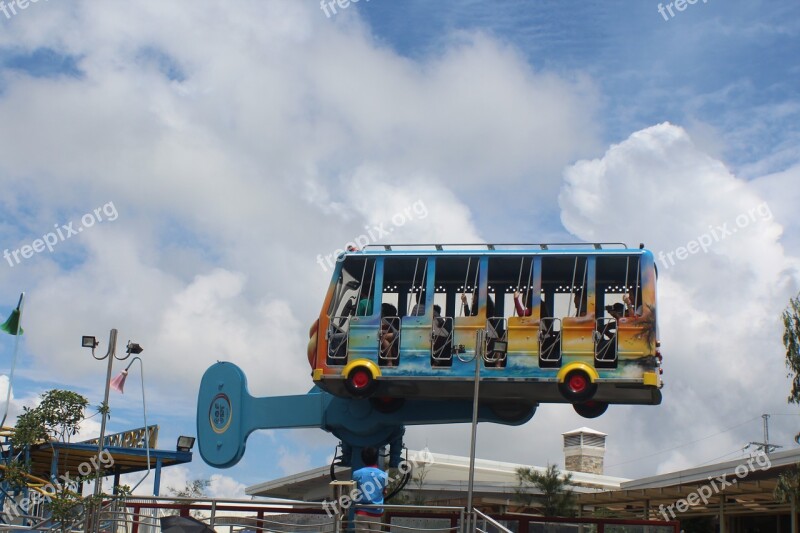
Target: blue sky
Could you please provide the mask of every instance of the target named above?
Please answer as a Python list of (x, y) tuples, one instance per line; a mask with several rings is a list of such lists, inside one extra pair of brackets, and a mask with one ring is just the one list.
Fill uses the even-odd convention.
[[(798, 20), (800, 6), (791, 2), (736, 1), (726, 2), (712, 0), (691, 5), (667, 20), (658, 11), (659, 2), (589, 1), (576, 5), (555, 0), (530, 3), (523, 1), (491, 2), (446, 0), (434, 3), (419, 0), (406, 2), (372, 2), (358, 6), (378, 38), (399, 52), (413, 58), (437, 55), (456, 31), (483, 31), (515, 47), (535, 69), (572, 75), (589, 74), (603, 93), (604, 140), (617, 143), (632, 131), (663, 120), (684, 124), (698, 120), (724, 132), (732, 125), (742, 127), (755, 121), (758, 129), (726, 153), (728, 163), (740, 166), (776, 153), (775, 139), (797, 138), (797, 103), (800, 75)], [(759, 116), (768, 106), (787, 105), (793, 109), (777, 123)]]
[[(15, 250), (113, 201), (120, 218), (102, 221), (17, 264), (0, 264), (0, 315), (7, 315), (22, 289), (29, 294), (22, 357), (14, 384), (13, 412), (50, 387), (71, 387), (99, 404), (105, 368), (78, 345), (80, 335), (95, 334), (104, 345), (111, 327), (144, 346), (149, 419), (160, 424), (162, 447), (194, 431), (194, 405), (201, 372), (215, 360), (230, 360), (245, 368), (254, 394), (299, 394), (311, 387), (304, 353), (308, 326), (318, 313), (329, 278), (315, 260), (407, 206), (423, 200), (430, 215), (410, 222), (392, 236), (406, 242), (621, 240), (667, 252), (763, 204), (770, 215), (752, 219), (739, 234), (661, 273), (660, 300), (667, 375), (663, 407), (612, 409), (592, 426), (609, 434), (609, 474), (629, 477), (684, 467), (725, 454), (760, 436), (760, 413), (775, 413), (771, 433), (782, 445), (791, 446), (799, 412), (787, 405), (778, 315), (797, 288), (800, 247), (795, 211), (800, 173), (800, 5), (792, 1), (700, 1), (666, 21), (654, 1), (624, 2), (362, 0), (328, 18), (316, 1), (146, 2), (39, 2), (0, 22), (0, 251)], [(199, 461), (165, 479), (165, 486), (216, 474), (216, 494), (238, 494), (244, 486), (323, 464), (333, 452), (334, 439), (308, 430), (255, 433), (241, 465), (217, 472)], [(566, 407), (546, 405), (527, 426), (483, 431), (478, 453), (486, 458), (541, 464), (562, 461), (559, 433), (586, 424)], [(468, 453), (465, 427), (410, 429), (407, 444), (443, 453)], [(112, 396), (111, 432), (141, 425), (139, 378), (132, 374), (125, 396)], [(12, 342), (0, 338), (0, 373), (10, 369)], [(641, 439), (626, 440), (631, 424), (644, 429)], [(756, 352), (764, 367), (749, 371)], [(626, 462), (666, 449), (649, 460)]]

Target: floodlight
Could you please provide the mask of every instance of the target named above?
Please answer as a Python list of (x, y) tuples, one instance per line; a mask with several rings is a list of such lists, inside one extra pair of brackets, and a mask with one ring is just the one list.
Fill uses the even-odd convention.
[(82, 336), (82, 347), (94, 349), (99, 344), (94, 336)]
[(189, 452), (192, 448), (195, 442), (195, 437), (185, 436), (179, 436), (176, 447), (177, 451), (182, 452)]

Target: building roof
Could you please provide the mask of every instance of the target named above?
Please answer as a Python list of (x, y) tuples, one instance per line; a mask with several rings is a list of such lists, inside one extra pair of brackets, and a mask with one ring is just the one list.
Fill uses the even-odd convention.
[[(469, 469), (469, 458), (458, 456), (425, 452), (409, 452), (409, 462), (416, 463), (416, 471), (424, 469), (424, 481), (415, 489), (443, 496), (463, 494), (467, 489)], [(329, 497), (330, 468), (326, 466), (248, 487), (246, 493), (253, 496), (299, 499), (309, 501), (318, 501)], [(482, 493), (486, 496), (511, 495), (518, 485), (517, 472), (518, 468), (530, 468), (543, 472), (547, 468), (519, 464), (481, 459), (475, 459), (475, 493)], [(629, 479), (587, 473), (565, 471), (573, 476), (577, 492), (619, 489), (622, 483)], [(340, 478), (349, 478), (349, 469), (336, 469), (336, 475)]]
[(577, 429), (563, 433), (562, 432), (562, 436), (569, 436), (581, 434), (589, 434), (606, 437), (608, 434), (586, 427), (582, 427)]
[(649, 509), (651, 517), (661, 516), (662, 507), (675, 506), (680, 501), (686, 501), (688, 509), (680, 513), (681, 517), (708, 515), (716, 515), (723, 500), (726, 514), (789, 512), (789, 504), (777, 504), (773, 495), (780, 474), (793, 468), (800, 460), (800, 448), (791, 450), (697, 467), (624, 482), (619, 489), (579, 495), (579, 504), (605, 507), (619, 514), (634, 516), (640, 518), (644, 517), (645, 509)]
[[(572, 474), (579, 503), (583, 508), (605, 508), (622, 518), (664, 519), (663, 510), (672, 505), (677, 515), (676, 502), (687, 501), (687, 510), (678, 514), (678, 518), (717, 515), (723, 500), (725, 515), (789, 513), (791, 505), (776, 503), (773, 494), (780, 474), (794, 468), (800, 461), (800, 448), (791, 450), (686, 469), (634, 480), (579, 472), (564, 472)], [(440, 502), (452, 502), (463, 498), (467, 490), (469, 457), (427, 453), (428, 461), (419, 461), (417, 468), (425, 468), (424, 481), (419, 484), (411, 482), (408, 489), (427, 494)], [(543, 472), (546, 468), (476, 458), (474, 491), (477, 502), (504, 505), (512, 504), (518, 483), (516, 474), (517, 468), (530, 468)], [(245, 491), (251, 496), (286, 498), (314, 501), (330, 498), (329, 467), (318, 468), (249, 487)], [(349, 469), (336, 469), (340, 479), (349, 477)], [(706, 494), (706, 502), (699, 497)]]

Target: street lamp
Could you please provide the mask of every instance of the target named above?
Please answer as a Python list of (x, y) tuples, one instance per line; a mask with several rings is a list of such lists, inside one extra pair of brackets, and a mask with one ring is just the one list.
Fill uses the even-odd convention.
[(473, 401), (473, 413), (471, 428), (471, 439), (468, 481), (467, 508), (467, 518), (469, 526), (473, 527), (473, 499), (476, 449), (477, 426), (478, 422), (480, 374), (481, 362), (485, 355), (485, 347), (486, 329), (481, 329), (476, 332), (476, 345), (474, 358), (475, 362), (474, 390)]
[[(142, 395), (145, 442), (147, 462), (147, 471), (143, 477), (131, 488), (131, 493), (148, 477), (151, 470), (149, 432), (146, 415), (146, 399), (144, 385), (143, 361), (140, 357), (135, 356), (120, 374), (112, 380), (111, 387), (121, 393), (123, 392), (123, 388), (130, 368), (138, 360), (140, 368)], [(140, 354), (143, 350), (138, 344), (129, 342), (127, 352), (130, 354)]]
[(87, 348), (91, 348), (93, 352), (95, 348), (99, 345), (99, 343), (94, 336), (82, 336), (82, 347)]
[[(95, 354), (95, 349), (99, 344), (95, 337), (91, 336), (82, 336), (82, 347), (91, 348), (92, 356), (97, 360), (101, 360), (108, 359), (107, 373), (105, 383), (104, 401), (101, 407), (101, 414), (102, 412), (100, 435), (98, 442), (98, 454), (102, 453), (104, 446), (104, 442), (106, 423), (108, 415), (108, 403), (113, 361), (117, 359), (122, 361), (127, 359), (133, 354), (138, 354), (142, 352), (142, 348), (139, 344), (128, 342), (125, 357), (116, 357), (116, 353), (117, 336), (118, 332), (117, 329), (111, 329), (110, 334), (108, 352), (103, 356), (98, 358)], [(102, 477), (98, 477), (94, 490), (95, 497), (101, 493), (102, 485)]]

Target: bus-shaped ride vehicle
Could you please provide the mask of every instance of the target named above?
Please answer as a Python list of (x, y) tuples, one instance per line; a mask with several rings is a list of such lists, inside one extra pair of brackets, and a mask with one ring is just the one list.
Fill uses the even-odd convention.
[(659, 404), (662, 372), (656, 318), (656, 268), (651, 251), (603, 243), (597, 244), (477, 245), (379, 245), (343, 253), (339, 258), (319, 318), (311, 328), (308, 353), (313, 379), (320, 388), (340, 397), (399, 399), (410, 397), (440, 399), (473, 397), (476, 372), (480, 374), (480, 400), (496, 406), (534, 407), (539, 403), (571, 403), (580, 415), (591, 418), (601, 415), (610, 404)]

